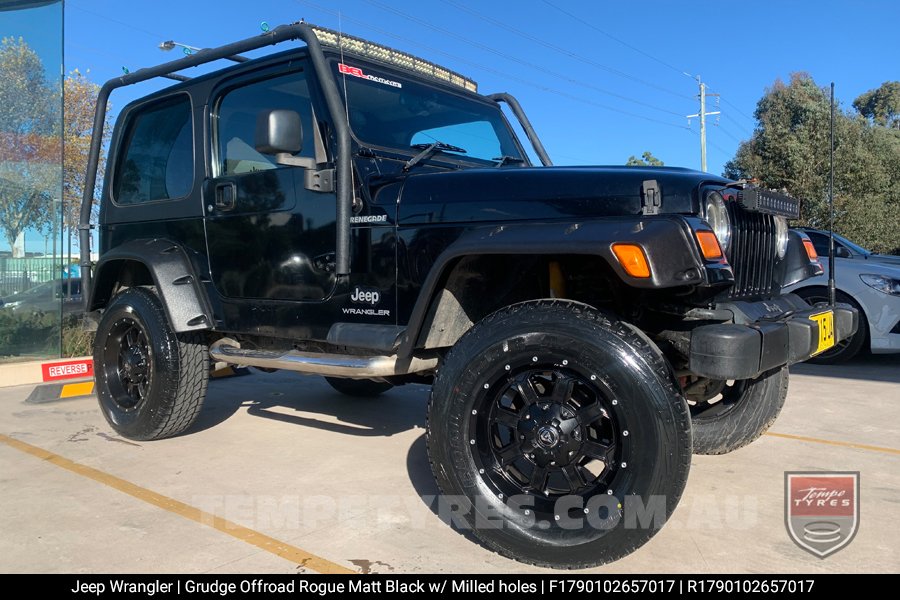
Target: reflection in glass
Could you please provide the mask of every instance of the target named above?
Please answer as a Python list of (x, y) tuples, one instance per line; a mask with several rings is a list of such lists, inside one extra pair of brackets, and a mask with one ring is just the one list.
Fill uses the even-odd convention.
[(63, 304), (71, 312), (76, 297), (80, 298), (80, 279), (76, 285), (77, 269), (63, 268), (60, 232), (62, 185), (62, 36), (63, 2), (43, 0), (0, 3), (0, 235), (0, 362), (59, 356)]

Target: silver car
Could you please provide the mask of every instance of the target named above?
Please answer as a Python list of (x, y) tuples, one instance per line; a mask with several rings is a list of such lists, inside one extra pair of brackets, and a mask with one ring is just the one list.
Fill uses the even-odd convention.
[[(900, 256), (874, 254), (835, 233), (835, 262), (836, 300), (856, 307), (860, 312), (860, 325), (856, 334), (810, 361), (825, 364), (835, 364), (848, 360), (865, 348), (876, 354), (889, 353), (900, 353)], [(802, 229), (811, 239), (825, 270), (823, 275), (786, 287), (783, 291), (796, 293), (811, 303), (827, 302), (828, 258), (828, 231)]]

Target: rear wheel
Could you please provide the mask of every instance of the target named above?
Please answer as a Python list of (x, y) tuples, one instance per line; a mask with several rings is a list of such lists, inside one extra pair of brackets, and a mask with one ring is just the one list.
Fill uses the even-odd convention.
[(774, 423), (780, 413), (785, 401), (789, 380), (788, 368), (784, 367), (759, 376), (755, 379), (722, 381), (703, 378), (695, 378), (687, 383), (684, 392), (690, 407), (693, 431), (693, 451), (697, 454), (724, 454), (742, 447), (756, 440)]
[(366, 379), (351, 379), (343, 378), (325, 377), (325, 379), (332, 388), (345, 395), (353, 397), (374, 397), (380, 395), (394, 387), (391, 383)]
[(199, 414), (206, 392), (209, 374), (208, 349), (201, 333), (174, 333), (159, 300), (148, 288), (131, 288), (115, 296), (105, 311), (96, 334), (94, 352), (96, 391), (103, 415), (114, 430), (124, 437), (136, 440), (154, 440), (178, 435), (192, 425)]
[(650, 539), (674, 510), (684, 488), (690, 464), (691, 438), (689, 414), (659, 350), (642, 333), (583, 304), (555, 301), (537, 301), (510, 306), (486, 318), (465, 334), (447, 355), (434, 382), (428, 413), (427, 445), (433, 472), (443, 495), (440, 501), (456, 505), (453, 523), (471, 531), (491, 549), (517, 560), (550, 567), (581, 568), (609, 562), (627, 555)]
[[(854, 335), (849, 338), (837, 342), (834, 347), (810, 359), (806, 362), (817, 364), (840, 364), (848, 361), (857, 355), (865, 346), (867, 340), (868, 328), (866, 317), (860, 306), (848, 295), (840, 291), (836, 291), (835, 298), (837, 302), (848, 304), (856, 308), (859, 314), (859, 326)], [(822, 288), (806, 288), (795, 293), (812, 305), (819, 303), (825, 303), (829, 302), (827, 289)]]

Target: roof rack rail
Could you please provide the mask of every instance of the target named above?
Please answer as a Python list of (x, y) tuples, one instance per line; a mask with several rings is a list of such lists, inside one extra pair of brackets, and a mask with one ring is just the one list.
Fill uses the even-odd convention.
[[(320, 82), (328, 110), (333, 115), (343, 114), (345, 109), (334, 77), (330, 76), (329, 68), (317, 36), (309, 24), (301, 21), (287, 25), (281, 25), (259, 35), (217, 47), (204, 49), (190, 55), (152, 67), (147, 67), (109, 80), (101, 87), (97, 99), (79, 222), (80, 263), (82, 270), (85, 310), (90, 310), (92, 286), (92, 263), (90, 257), (91, 227), (90, 222), (101, 144), (109, 97), (115, 89), (160, 77), (172, 78), (185, 77), (176, 72), (223, 59), (243, 62), (247, 59), (241, 53), (296, 40), (304, 41), (308, 49), (311, 65)], [(352, 211), (351, 154), (351, 140), (348, 123), (341, 119), (333, 119), (337, 142), (335, 155), (337, 201), (336, 206), (336, 238), (335, 275), (345, 281), (350, 272), (350, 218)]]

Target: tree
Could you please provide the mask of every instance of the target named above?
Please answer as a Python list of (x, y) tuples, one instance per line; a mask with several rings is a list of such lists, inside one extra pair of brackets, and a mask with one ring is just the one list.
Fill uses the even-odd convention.
[[(63, 178), (63, 224), (71, 230), (76, 229), (79, 223), (89, 151), (93, 130), (94, 113), (100, 86), (88, 79), (86, 75), (75, 69), (65, 78), (64, 115), (63, 135), (64, 139)], [(94, 202), (98, 200), (105, 169), (105, 162), (102, 151), (98, 167)], [(104, 127), (102, 148), (106, 146), (111, 134), (111, 129), (108, 112)]]
[[(765, 187), (785, 190), (802, 201), (801, 224), (819, 228), (828, 226), (829, 134), (830, 104), (827, 90), (818, 87), (807, 73), (794, 73), (787, 85), (779, 80), (766, 90), (755, 111), (757, 126), (751, 139), (741, 143), (734, 158), (725, 166), (725, 176), (732, 178), (757, 178)], [(900, 228), (900, 204), (894, 192), (900, 183), (900, 131), (874, 126), (861, 115), (845, 111), (837, 107), (835, 117), (835, 229), (849, 238), (876, 251), (892, 251), (897, 245), (897, 232)]]
[(853, 105), (860, 114), (875, 124), (900, 130), (900, 81), (886, 81), (878, 88), (865, 92), (854, 100)]
[(52, 197), (59, 197), (59, 165), (61, 157), (57, 134), (59, 108), (51, 101), (58, 96), (47, 81), (40, 57), (20, 38), (3, 38), (0, 42), (0, 180), (0, 228), (14, 253), (16, 240), (27, 228), (46, 229), (53, 219)]
[(664, 162), (653, 156), (651, 152), (646, 151), (642, 154), (642, 158), (639, 158), (632, 155), (628, 159), (625, 166), (664, 166)]

